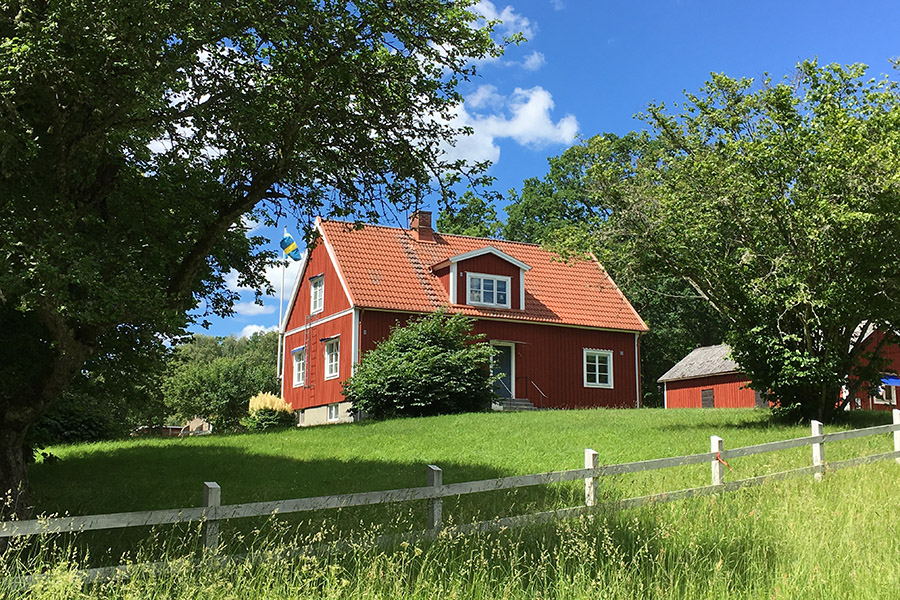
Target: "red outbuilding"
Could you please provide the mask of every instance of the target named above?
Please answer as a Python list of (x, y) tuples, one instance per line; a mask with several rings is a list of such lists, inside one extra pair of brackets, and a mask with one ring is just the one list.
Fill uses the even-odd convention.
[(900, 349), (897, 336), (875, 329), (863, 340), (864, 346), (864, 354), (880, 347), (881, 356), (886, 359), (885, 371), (882, 375), (881, 385), (877, 388), (863, 387), (857, 391), (854, 400), (850, 407), (856, 409), (881, 410), (890, 410), (897, 407), (900, 394)]
[(640, 401), (640, 337), (648, 328), (597, 260), (562, 260), (537, 245), (482, 238), (440, 234), (431, 228), (431, 213), (421, 211), (414, 214), (408, 229), (317, 220), (319, 243), (305, 253), (281, 329), (284, 338), (282, 396), (299, 413), (301, 426), (351, 420), (340, 387), (362, 355), (388, 336), (391, 328), (414, 317), (441, 309), (475, 318), (474, 333), (481, 333), (500, 351), (492, 368), (504, 375), (496, 390), (507, 404), (548, 408), (637, 407)]
[(739, 367), (730, 357), (730, 348), (725, 344), (698, 348), (691, 352), (657, 380), (664, 386), (664, 404), (666, 408), (737, 408), (768, 407), (768, 403), (756, 392), (749, 388), (750, 379), (741, 372)]

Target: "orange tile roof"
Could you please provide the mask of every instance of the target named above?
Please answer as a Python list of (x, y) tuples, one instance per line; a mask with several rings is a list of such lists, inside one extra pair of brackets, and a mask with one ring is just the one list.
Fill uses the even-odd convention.
[(435, 243), (418, 242), (409, 230), (368, 224), (357, 230), (351, 224), (335, 221), (320, 221), (320, 229), (326, 242), (334, 252), (354, 305), (367, 308), (390, 309), (414, 312), (430, 312), (448, 304), (448, 296), (439, 279), (431, 272), (431, 266), (453, 256), (491, 246), (531, 266), (525, 276), (526, 298), (525, 311), (454, 305), (449, 310), (477, 317), (497, 318), (630, 331), (647, 331), (646, 325), (600, 264), (595, 261), (580, 260), (564, 263), (554, 254), (534, 244), (434, 233)]

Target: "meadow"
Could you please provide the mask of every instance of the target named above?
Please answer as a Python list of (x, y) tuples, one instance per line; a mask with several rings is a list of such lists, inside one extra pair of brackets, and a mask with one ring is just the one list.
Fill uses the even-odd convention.
[[(192, 529), (144, 532), (144, 539), (129, 539), (127, 551), (115, 550), (126, 562), (167, 559), (166, 570), (136, 567), (130, 578), (92, 584), (74, 571), (113, 546), (106, 537), (87, 545), (71, 539), (44, 540), (35, 554), (7, 552), (2, 565), (8, 577), (36, 566), (48, 573), (27, 591), (7, 589), (6, 593), (33, 598), (129, 597), (156, 598), (395, 598), (637, 598), (895, 598), (900, 560), (900, 466), (890, 461), (827, 474), (821, 484), (806, 476), (722, 495), (616, 512), (602, 511), (589, 518), (466, 537), (447, 532), (431, 543), (372, 544), (374, 536), (423, 528), (424, 502), (309, 515), (303, 520), (278, 519), (225, 527), (223, 553), (254, 551), (267, 557), (253, 562), (194, 563), (198, 538)], [(199, 505), (202, 481), (218, 481), (225, 504), (424, 485), (426, 464), (442, 466), (445, 483), (581, 467), (584, 448), (594, 448), (606, 464), (708, 451), (710, 434), (723, 437), (728, 448), (809, 435), (807, 427), (773, 423), (766, 412), (748, 410), (682, 411), (640, 410), (461, 415), (231, 436), (176, 439), (145, 439), (51, 448), (59, 460), (34, 465), (31, 475), (39, 511), (83, 514)], [(459, 522), (577, 505), (583, 501), (583, 486), (575, 482), (512, 492), (491, 492), (444, 503), (445, 520)], [(601, 496), (612, 499), (709, 484), (708, 464), (602, 479)], [(809, 447), (731, 460), (726, 481), (809, 464)], [(888, 434), (826, 445), (826, 461), (891, 450)], [(292, 557), (290, 547), (325, 540), (343, 540), (340, 551)], [(888, 423), (890, 415), (858, 413), (842, 425), (826, 427), (826, 431)]]

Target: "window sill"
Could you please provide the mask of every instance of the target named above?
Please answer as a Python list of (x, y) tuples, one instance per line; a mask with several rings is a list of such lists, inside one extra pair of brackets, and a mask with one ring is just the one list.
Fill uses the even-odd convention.
[(339, 377), (339, 374), (334, 374), (336, 375), (329, 375), (324, 377), (325, 382), (326, 381), (336, 379)]
[(584, 386), (585, 388), (602, 389), (614, 389), (614, 386), (611, 384), (593, 384), (585, 383)]
[(470, 301), (465, 305), (469, 306), (481, 308), (502, 309), (508, 310), (512, 309), (510, 305), (503, 305), (482, 303), (478, 302)]

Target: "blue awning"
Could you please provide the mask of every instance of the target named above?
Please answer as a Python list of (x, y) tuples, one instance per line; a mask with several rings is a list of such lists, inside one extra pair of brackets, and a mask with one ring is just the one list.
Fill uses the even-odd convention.
[(888, 386), (900, 386), (900, 376), (888, 375), (890, 376), (885, 376), (882, 380), (882, 384)]

